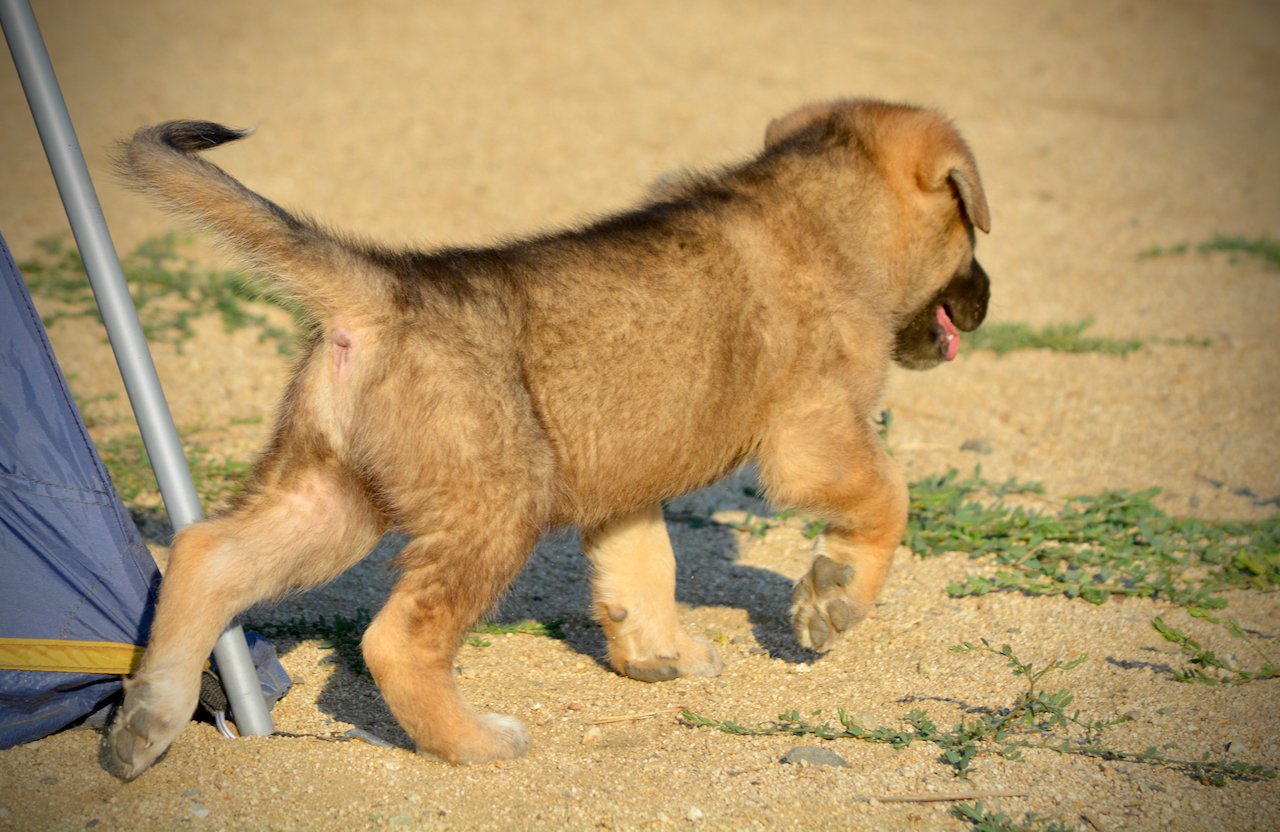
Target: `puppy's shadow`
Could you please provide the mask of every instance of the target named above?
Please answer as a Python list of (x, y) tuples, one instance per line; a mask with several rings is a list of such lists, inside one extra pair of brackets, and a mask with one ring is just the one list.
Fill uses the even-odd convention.
[[(747, 470), (670, 505), (667, 524), (677, 556), (677, 600), (685, 605), (731, 607), (746, 611), (756, 643), (771, 656), (792, 663), (813, 662), (821, 656), (798, 646), (792, 633), (788, 613), (792, 581), (775, 571), (739, 564), (738, 532), (705, 518), (713, 511), (736, 509), (767, 515), (768, 509), (748, 494), (755, 475)], [(591, 566), (582, 552), (580, 535), (573, 528), (555, 531), (539, 543), (524, 569), (488, 620), (498, 624), (514, 624), (528, 620), (555, 624), (568, 647), (607, 668), (604, 635), (591, 615)], [(246, 625), (268, 631), (316, 631), (336, 645), (345, 664), (358, 664), (359, 629), (381, 607), (397, 575), (392, 561), (406, 540), (394, 534), (388, 535), (370, 555), (330, 584), (246, 614)], [(331, 678), (317, 701), (322, 711), (337, 720), (355, 724), (400, 745), (410, 744), (379, 696), (369, 675), (343, 668)], [(323, 635), (336, 629), (343, 633), (341, 640)], [(287, 651), (290, 637), (281, 638)]]
[[(677, 556), (677, 601), (688, 606), (714, 606), (741, 609), (747, 613), (756, 643), (772, 657), (793, 663), (813, 662), (821, 655), (798, 646), (794, 638), (788, 613), (793, 581), (777, 572), (739, 563), (738, 532), (710, 519), (711, 512), (742, 509), (756, 515), (767, 515), (771, 510), (752, 495), (755, 481), (754, 470), (745, 469), (712, 486), (672, 502), (665, 510), (668, 532)], [(541, 543), (492, 619), (506, 624), (528, 619), (559, 622), (567, 645), (605, 666), (606, 649), (603, 633), (591, 615), (591, 569), (577, 532), (569, 528), (549, 536)]]
[[(747, 612), (755, 641), (772, 656), (792, 663), (811, 662), (820, 655), (796, 645), (787, 614), (792, 582), (778, 573), (737, 563), (737, 534), (730, 529), (709, 523), (695, 529), (667, 520), (677, 555), (677, 601), (688, 606), (716, 606), (738, 608)], [(531, 561), (490, 620), (510, 624), (530, 619), (556, 623), (569, 647), (605, 666), (606, 647), (602, 630), (592, 617), (590, 589), (591, 571), (576, 532), (561, 532), (539, 546)]]

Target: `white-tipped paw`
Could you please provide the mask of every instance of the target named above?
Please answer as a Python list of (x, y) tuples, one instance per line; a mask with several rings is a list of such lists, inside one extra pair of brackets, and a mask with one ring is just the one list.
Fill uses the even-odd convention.
[(496, 713), (487, 713), (479, 716), (479, 722), (493, 734), (495, 742), (491, 759), (512, 759), (523, 755), (531, 746), (531, 734), (522, 721), (515, 717)]
[(531, 746), (531, 735), (526, 726), (516, 717), (494, 713), (480, 714), (464, 736), (455, 740), (446, 747), (438, 749), (419, 747), (419, 753), (455, 764), (479, 764), (502, 760), (514, 759), (524, 754)]
[(166, 751), (188, 722), (195, 706), (194, 696), (189, 706), (182, 702), (182, 697), (175, 692), (162, 693), (161, 687), (138, 679), (126, 679), (124, 683), (125, 698), (107, 735), (103, 757), (104, 763), (111, 773), (124, 780), (132, 780), (148, 768)]
[(639, 681), (650, 682), (670, 681), (677, 678), (694, 676), (709, 677), (719, 676), (723, 669), (724, 663), (715, 647), (705, 638), (700, 636), (690, 637), (681, 635), (679, 642), (680, 646), (676, 656), (661, 656), (639, 659), (628, 659), (622, 662), (622, 674)]

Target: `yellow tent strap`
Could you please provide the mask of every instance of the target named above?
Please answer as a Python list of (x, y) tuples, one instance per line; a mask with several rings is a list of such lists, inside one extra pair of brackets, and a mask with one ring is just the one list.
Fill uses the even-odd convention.
[(145, 648), (131, 644), (107, 642), (75, 641), (49, 639), (0, 638), (0, 669), (7, 670), (88, 673), (107, 675), (125, 675), (134, 672), (140, 663)]

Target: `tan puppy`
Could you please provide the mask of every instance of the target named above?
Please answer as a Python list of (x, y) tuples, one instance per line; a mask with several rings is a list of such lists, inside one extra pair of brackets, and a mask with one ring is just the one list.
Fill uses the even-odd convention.
[(201, 666), (231, 617), (257, 602), (331, 579), (362, 558), (391, 526), (411, 537), (399, 559), (400, 578), (362, 641), (367, 664), (393, 713), (421, 750), (458, 763), (516, 757), (529, 746), (529, 732), (513, 717), (474, 714), (455, 689), (452, 663), (464, 632), (498, 599), (546, 530), (579, 524), (595, 571), (594, 602), (617, 671), (647, 681), (718, 673), (723, 665), (711, 644), (685, 634), (676, 618), (674, 564), (660, 502), (705, 485), (752, 457), (773, 502), (823, 516), (831, 523), (790, 603), (800, 643), (820, 651), (867, 613), (880, 589), (906, 521), (907, 488), (869, 423), (891, 361), (922, 368), (954, 357), (960, 330), (974, 329), (985, 315), (989, 283), (973, 257), (974, 227), (989, 230), (988, 208), (973, 158), (954, 128), (934, 112), (870, 101), (843, 101), (807, 107), (771, 124), (760, 156), (721, 173), (665, 185), (651, 203), (581, 229), (489, 249), (402, 253), (337, 236), (286, 212), (194, 154), (246, 135), (211, 123), (177, 122), (141, 130), (124, 147), (123, 166), (145, 188), (219, 233), (308, 314), (315, 328), (281, 406), (276, 431), (245, 494), (223, 515), (187, 528), (176, 537), (147, 653), (109, 735), (108, 751), (117, 774), (136, 777), (170, 745), (194, 711)]

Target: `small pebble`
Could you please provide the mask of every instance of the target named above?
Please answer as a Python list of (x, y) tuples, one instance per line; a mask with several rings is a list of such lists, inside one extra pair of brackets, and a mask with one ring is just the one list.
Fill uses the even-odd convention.
[(603, 735), (602, 729), (598, 726), (592, 726), (583, 734), (582, 743), (586, 745), (593, 745), (601, 742)]
[(993, 449), (990, 443), (980, 438), (970, 438), (963, 442), (959, 449), (983, 455), (988, 455), (992, 453)]
[(692, 822), (697, 822), (703, 819), (704, 815), (703, 811), (699, 808), (695, 806), (691, 806), (686, 813), (686, 819)]
[(190, 811), (190, 815), (196, 818), (206, 818), (210, 815), (211, 811), (209, 806), (197, 803), (192, 805)]
[(799, 746), (787, 752), (780, 761), (784, 764), (841, 767), (848, 767), (848, 763), (839, 755), (827, 749), (816, 746)]

